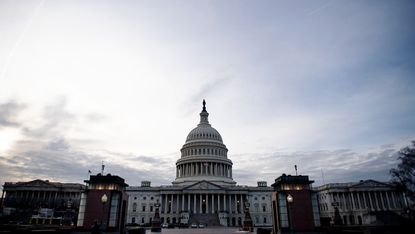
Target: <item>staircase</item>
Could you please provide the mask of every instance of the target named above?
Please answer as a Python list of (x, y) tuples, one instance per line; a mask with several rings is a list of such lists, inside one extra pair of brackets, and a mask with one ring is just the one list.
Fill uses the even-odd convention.
[(209, 227), (220, 226), (219, 218), (217, 214), (192, 214), (189, 219), (189, 225), (194, 224), (192, 223), (200, 224), (200, 223), (204, 224)]

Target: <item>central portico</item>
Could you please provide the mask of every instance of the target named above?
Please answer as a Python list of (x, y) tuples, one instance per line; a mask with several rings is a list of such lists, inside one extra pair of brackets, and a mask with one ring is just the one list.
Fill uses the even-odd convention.
[(143, 181), (140, 187), (130, 187), (126, 189), (129, 196), (128, 222), (135, 223), (151, 223), (156, 203), (160, 203), (160, 216), (163, 223), (180, 223), (184, 224), (203, 223), (212, 226), (239, 226), (243, 225), (245, 201), (250, 203), (250, 210), (254, 223), (259, 226), (268, 226), (272, 225), (271, 202), (271, 188), (266, 186), (266, 182), (258, 182), (258, 187), (242, 186), (237, 186), (232, 176), (232, 162), (228, 157), (228, 149), (223, 142), (222, 137), (216, 129), (212, 127), (208, 120), (209, 114), (206, 109), (206, 103), (203, 99), (203, 106), (200, 116), (200, 122), (188, 135), (184, 144), (181, 149), (181, 156), (176, 163), (176, 177), (171, 186), (152, 187), (149, 181)]

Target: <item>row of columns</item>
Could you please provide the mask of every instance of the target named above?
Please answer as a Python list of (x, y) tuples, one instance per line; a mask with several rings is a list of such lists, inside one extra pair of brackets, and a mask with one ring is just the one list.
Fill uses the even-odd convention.
[(332, 200), (339, 202), (339, 208), (344, 211), (351, 210), (367, 209), (374, 210), (386, 210), (397, 209), (401, 208), (405, 206), (405, 200), (402, 193), (394, 191), (388, 191), (363, 191), (341, 192), (336, 192), (330, 195)]
[(229, 165), (221, 163), (207, 162), (196, 162), (194, 163), (189, 163), (178, 165), (176, 171), (176, 177), (180, 177), (197, 176), (202, 175), (215, 176), (219, 176), (232, 178), (232, 167)]
[(204, 148), (197, 148), (193, 149), (184, 149), (182, 152), (182, 156), (186, 156), (203, 155), (211, 155), (222, 156), (226, 156), (226, 150), (222, 149)]
[(243, 213), (244, 209), (244, 200), (246, 199), (245, 195), (241, 194), (201, 194), (162, 194), (161, 201), (161, 209), (160, 211), (166, 214), (179, 213), (183, 211), (187, 211), (193, 213), (214, 213), (218, 211), (227, 211), (230, 213)]
[(80, 196), (80, 192), (68, 192), (48, 191), (28, 190), (26, 190), (21, 191), (6, 191), (7, 196), (5, 197), (10, 198), (18, 198), (22, 199), (35, 198), (43, 198), (41, 199), (52, 198), (65, 197), (71, 198), (71, 197), (75, 198)]

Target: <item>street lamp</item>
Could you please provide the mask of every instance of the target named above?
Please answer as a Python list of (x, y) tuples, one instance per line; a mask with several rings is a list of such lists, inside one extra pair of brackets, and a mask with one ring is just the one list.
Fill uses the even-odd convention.
[(101, 203), (103, 204), (102, 208), (101, 221), (101, 228), (104, 229), (103, 225), (104, 211), (106, 202), (107, 204), (108, 198), (106, 194), (104, 194), (101, 198)]
[(151, 227), (151, 232), (161, 232), (161, 222), (159, 213), (159, 209), (160, 205), (159, 200), (157, 200), (154, 206), (155, 206), (155, 212), (153, 220), (152, 218)]
[(287, 195), (288, 211), (289, 209), (288, 213), (289, 215), (290, 231), (292, 233), (294, 233), (294, 222), (292, 212), (292, 205), (294, 201), (294, 199), (292, 195), (290, 194)]

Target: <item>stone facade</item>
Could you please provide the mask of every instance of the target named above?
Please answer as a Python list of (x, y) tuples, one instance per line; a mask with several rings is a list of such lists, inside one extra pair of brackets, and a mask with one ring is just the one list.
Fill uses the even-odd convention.
[[(392, 212), (398, 215), (402, 215), (407, 204), (405, 196), (402, 192), (397, 191), (395, 187), (391, 184), (386, 182), (380, 182), (373, 180), (366, 180), (364, 181), (349, 183), (335, 183), (323, 185), (314, 189), (318, 195), (320, 213), (322, 220), (325, 220), (331, 224), (354, 225), (375, 225), (379, 223), (378, 217), (380, 213)], [(335, 217), (336, 208), (339, 214)], [(334, 222), (338, 219), (337, 223)]]
[(2, 202), (2, 207), (11, 207), (21, 209), (52, 208), (56, 210), (64, 210), (69, 208), (78, 210), (79, 206), (81, 193), (85, 188), (85, 185), (74, 183), (69, 183), (51, 182), (47, 180), (38, 180), (40, 179), (26, 182), (7, 182), (3, 185)]
[(272, 226), (271, 199), (272, 187), (267, 187), (266, 182), (259, 182), (257, 187), (253, 186), (237, 186), (233, 179), (232, 168), (233, 164), (227, 155), (228, 151), (218, 131), (211, 126), (208, 120), (209, 115), (203, 101), (203, 108), (200, 114), (200, 123), (188, 135), (185, 143), (181, 149), (181, 155), (176, 164), (176, 177), (171, 186), (165, 186), (151, 187), (149, 181), (143, 181), (142, 186), (128, 187), (127, 192), (129, 198), (128, 202), (127, 223), (136, 223), (143, 224), (152, 222), (156, 202), (160, 204), (160, 216), (163, 223), (181, 223), (185, 224), (209, 222), (213, 225), (232, 226), (242, 226), (245, 217), (244, 210), (247, 201), (250, 205), (250, 211), (255, 226)]

